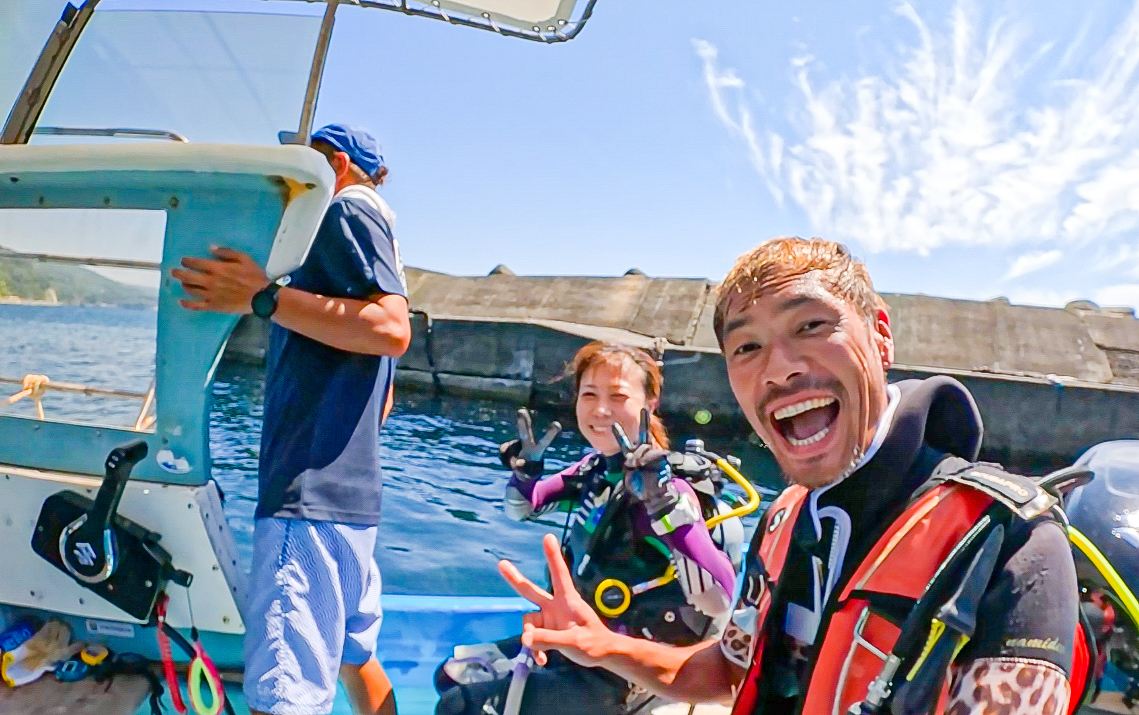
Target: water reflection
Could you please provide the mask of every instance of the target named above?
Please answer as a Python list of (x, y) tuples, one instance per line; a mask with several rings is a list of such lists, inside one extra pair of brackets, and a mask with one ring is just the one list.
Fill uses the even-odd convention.
[[(157, 312), (153, 309), (111, 308), (77, 306), (0, 305), (0, 377), (18, 380), (28, 373), (47, 375), (52, 381), (83, 384), (106, 389), (145, 393), (153, 377)], [(134, 424), (142, 400), (97, 396), (49, 390), (43, 395), (42, 404), (47, 419), (107, 425), (129, 426)], [(35, 418), (36, 410), (32, 400), (26, 399), (11, 405), (0, 399), (3, 414)], [(0, 398), (18, 392), (19, 385), (0, 384)]]
[[(515, 405), (402, 392), (381, 436), (385, 488), (377, 553), (387, 593), (420, 594), (511, 595), (494, 566), (502, 558), (512, 559), (531, 578), (543, 580), (544, 569), (539, 542), (544, 532), (562, 532), (561, 516), (544, 523), (520, 523), (505, 518), (501, 505), (507, 474), (498, 460), (498, 443), (513, 438)], [(256, 462), (260, 428), (262, 371), (224, 363), (217, 376), (211, 434), (214, 474), (227, 494), (226, 510), (246, 564), (251, 554), (252, 516), (256, 498)], [(546, 454), (547, 469), (559, 469), (578, 459), (587, 445), (573, 430), (565, 430)], [(726, 445), (711, 443), (712, 448), (732, 447), (753, 473), (771, 479), (764, 452), (745, 442)], [(542, 426), (555, 416), (539, 413), (535, 421)], [(692, 435), (676, 432), (678, 443)], [(755, 516), (745, 522), (754, 529)]]

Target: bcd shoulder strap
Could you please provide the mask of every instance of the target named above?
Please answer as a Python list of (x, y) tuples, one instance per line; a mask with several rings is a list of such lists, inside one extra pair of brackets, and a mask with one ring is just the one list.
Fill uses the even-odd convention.
[(1059, 500), (1030, 478), (1005, 471), (997, 465), (989, 463), (972, 463), (957, 457), (947, 457), (934, 469), (930, 481), (936, 483), (949, 481), (968, 486), (983, 492), (1024, 520), (1030, 520), (1047, 513), (1059, 504)]

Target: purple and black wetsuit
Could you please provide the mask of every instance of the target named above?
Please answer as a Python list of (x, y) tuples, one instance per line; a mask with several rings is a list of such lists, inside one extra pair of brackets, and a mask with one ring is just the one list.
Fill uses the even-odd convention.
[[(728, 613), (734, 593), (735, 571), (730, 555), (733, 543), (742, 540), (742, 526), (733, 518), (709, 531), (702, 517), (662, 534), (655, 533), (644, 504), (621, 489), (623, 457), (589, 453), (585, 458), (556, 474), (536, 480), (514, 472), (509, 483), (505, 510), (512, 519), (527, 519), (556, 510), (570, 512), (562, 548), (579, 591), (613, 630), (679, 645), (698, 641), (712, 633), (712, 620)], [(685, 479), (673, 477), (672, 484), (682, 499), (689, 501), (695, 513), (705, 517), (720, 511), (716, 498), (695, 488)], [(613, 583), (615, 579), (626, 586), (628, 593)], [(677, 579), (666, 578), (674, 566)]]
[[(612, 629), (638, 637), (684, 646), (714, 636), (727, 619), (744, 530), (738, 518), (727, 519), (709, 530), (703, 519), (728, 507), (717, 500), (711, 479), (672, 479), (673, 485), (696, 519), (672, 519), (678, 527), (658, 536), (643, 503), (621, 488), (623, 459), (592, 453), (567, 469), (541, 479), (514, 472), (507, 488), (505, 510), (512, 519), (528, 519), (557, 510), (569, 513), (562, 547), (578, 590)], [(553, 650), (546, 665), (531, 671), (522, 696), (521, 715), (623, 715), (631, 711), (648, 712), (653, 698), (608, 670), (582, 667)], [(481, 715), (488, 711), (500, 712), (510, 684), (510, 669), (522, 646), (518, 636), (464, 649), (464, 655), (451, 658), (437, 669), (434, 683), (440, 695), (435, 715)], [(470, 664), (475, 660), (497, 664), (481, 669)], [(494, 670), (494, 679), (486, 680), (484, 670)]]

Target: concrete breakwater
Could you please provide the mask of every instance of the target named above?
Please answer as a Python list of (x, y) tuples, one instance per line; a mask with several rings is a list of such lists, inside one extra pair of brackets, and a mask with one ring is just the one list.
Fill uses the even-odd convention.
[[(642, 347), (662, 346), (666, 389), (661, 408), (670, 425), (694, 427), (710, 416), (701, 431), (741, 434), (748, 429), (728, 386), (724, 364), (712, 328), (715, 284), (703, 279), (650, 278), (634, 271), (621, 277), (522, 277), (500, 267), (486, 277), (454, 276), (411, 268), (407, 269), (414, 341), (399, 365), (398, 384), (403, 388), (508, 400), (538, 408), (560, 408), (572, 401), (572, 383), (561, 378), (567, 360), (583, 344), (598, 339), (619, 341)], [(1103, 309), (1082, 300), (1060, 309), (1011, 305), (1003, 299), (980, 302), (887, 293), (897, 351), (892, 380), (946, 373), (962, 381), (973, 393), (985, 418), (984, 458), (1034, 473), (1070, 463), (1084, 449), (1103, 440), (1139, 437), (1139, 322), (1129, 310)], [(257, 361), (263, 358), (267, 331), (265, 324), (247, 317), (237, 328), (227, 348), (227, 359)]]

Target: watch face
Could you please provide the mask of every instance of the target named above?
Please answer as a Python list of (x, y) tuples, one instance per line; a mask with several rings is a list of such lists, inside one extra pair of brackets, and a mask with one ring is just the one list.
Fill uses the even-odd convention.
[(255, 294), (251, 302), (251, 307), (254, 314), (259, 317), (267, 319), (275, 312), (277, 305), (276, 285), (273, 285)]

